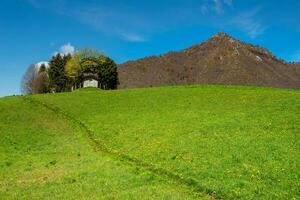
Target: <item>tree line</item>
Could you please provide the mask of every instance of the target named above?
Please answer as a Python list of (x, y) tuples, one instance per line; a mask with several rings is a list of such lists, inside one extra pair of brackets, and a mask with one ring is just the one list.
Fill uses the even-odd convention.
[(43, 64), (39, 66), (32, 64), (28, 67), (21, 81), (21, 93), (25, 95), (31, 94), (48, 93), (67, 92), (82, 87), (82, 84), (86, 77), (92, 74), (96, 77), (101, 89), (116, 89), (119, 82), (118, 81), (117, 65), (113, 60), (97, 50), (83, 49), (71, 54), (65, 55), (59, 54), (53, 55), (47, 65)]

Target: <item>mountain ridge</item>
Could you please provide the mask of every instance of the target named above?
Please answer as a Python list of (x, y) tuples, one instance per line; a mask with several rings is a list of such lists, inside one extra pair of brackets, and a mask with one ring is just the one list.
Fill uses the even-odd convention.
[(223, 32), (221, 32), (203, 42), (184, 49), (180, 51), (171, 51), (158, 56), (150, 56), (133, 61), (129, 61), (119, 65), (118, 68), (120, 83), (119, 88), (126, 88), (145, 87), (171, 85), (204, 84), (246, 85), (267, 86), (275, 87), (292, 88), (300, 88), (300, 72), (298, 64), (290, 64), (272, 54), (268, 49), (246, 43), (234, 38)]

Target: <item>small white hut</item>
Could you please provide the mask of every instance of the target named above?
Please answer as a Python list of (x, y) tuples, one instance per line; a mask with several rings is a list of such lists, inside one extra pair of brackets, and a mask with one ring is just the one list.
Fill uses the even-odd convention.
[(98, 88), (98, 81), (94, 79), (86, 79), (88, 80), (84, 80), (83, 83), (83, 88), (90, 87)]

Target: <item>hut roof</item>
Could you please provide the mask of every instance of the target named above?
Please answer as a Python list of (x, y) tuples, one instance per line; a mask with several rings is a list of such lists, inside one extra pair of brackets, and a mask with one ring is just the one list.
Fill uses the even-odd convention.
[(83, 78), (86, 79), (90, 79), (91, 78), (97, 80), (99, 79), (99, 77), (97, 73), (93, 73), (89, 72), (90, 73), (83, 73)]

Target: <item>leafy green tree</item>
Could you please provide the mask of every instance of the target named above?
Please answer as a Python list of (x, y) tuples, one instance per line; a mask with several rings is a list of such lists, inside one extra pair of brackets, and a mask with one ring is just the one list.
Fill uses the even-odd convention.
[(49, 74), (49, 82), (50, 90), (54, 92), (61, 92), (68, 91), (70, 90), (68, 77), (66, 75), (65, 69), (67, 62), (71, 59), (71, 55), (64, 55), (56, 54), (56, 55), (52, 57), (49, 63), (48, 76)]
[(96, 58), (105, 55), (101, 52), (96, 50), (88, 49), (81, 49), (73, 54), (71, 59), (70, 59), (66, 65), (66, 72), (69, 77), (74, 77), (79, 76), (79, 74), (83, 67), (82, 64), (83, 62), (88, 60), (92, 58)]
[(81, 84), (84, 80), (86, 74), (92, 74), (97, 75), (97, 80), (98, 78), (100, 88), (105, 89), (116, 89), (118, 84), (118, 79), (117, 66), (113, 60), (106, 56), (102, 53), (96, 50), (82, 49), (74, 54), (72, 58), (68, 62), (66, 65), (66, 73), (70, 80), (72, 80), (74, 88), (80, 87)]

